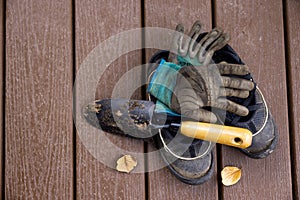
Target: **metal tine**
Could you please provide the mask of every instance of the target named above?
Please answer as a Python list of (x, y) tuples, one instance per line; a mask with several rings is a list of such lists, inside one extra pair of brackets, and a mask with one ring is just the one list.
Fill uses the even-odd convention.
[(219, 28), (215, 28), (205, 36), (199, 43), (200, 47), (201, 45), (198, 55), (198, 61), (201, 63), (203, 63), (206, 57), (206, 55), (207, 47), (209, 46), (221, 36), (223, 31)]
[(220, 37), (216, 40), (214, 42), (209, 48), (206, 52), (205, 57), (204, 55), (205, 59), (203, 64), (205, 64), (203, 65), (209, 64), (215, 51), (216, 51), (222, 48), (229, 42), (230, 38), (230, 36), (226, 33), (222, 33)]
[[(177, 64), (177, 54), (179, 50), (180, 46), (179, 46), (184, 34), (184, 26), (182, 24), (178, 24), (176, 27), (175, 31), (176, 31), (173, 36), (172, 44), (168, 58), (168, 61)], [(177, 53), (174, 53), (175, 52)]]
[(191, 40), (192, 40), (192, 38), (200, 32), (202, 26), (201, 25), (200, 21), (196, 21), (193, 25), (188, 35), (188, 37), (185, 42), (183, 46), (183, 34), (182, 37), (180, 39), (179, 43), (179, 47), (178, 51), (179, 53), (182, 57), (186, 57), (188, 53), (189, 48)]

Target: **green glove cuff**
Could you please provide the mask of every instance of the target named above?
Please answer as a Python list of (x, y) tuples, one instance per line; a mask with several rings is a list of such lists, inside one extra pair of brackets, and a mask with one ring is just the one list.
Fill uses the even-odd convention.
[(163, 59), (160, 64), (156, 70), (149, 84), (148, 88), (148, 92), (164, 104), (170, 108), (171, 106), (171, 100), (174, 88), (176, 83), (178, 71), (178, 70), (182, 67), (173, 63), (167, 62)]
[(197, 59), (195, 58), (192, 59), (187, 56), (188, 57), (183, 58), (183, 57), (178, 55), (177, 57), (178, 65), (182, 66), (180, 67), (188, 66), (192, 66), (190, 65), (197, 66), (201, 66), (201, 65)]
[(150, 81), (147, 91), (157, 99), (156, 104), (155, 112), (160, 113), (167, 113), (168, 115), (175, 116), (181, 116), (170, 109), (171, 105), (171, 101), (173, 90), (175, 86), (177, 78), (178, 71), (179, 71), (181, 67), (193, 65), (190, 63), (194, 63), (196, 65), (200, 65), (200, 63), (195, 59), (196, 60), (192, 60), (189, 58), (184, 58), (178, 55), (177, 59), (179, 63), (177, 65), (173, 63), (169, 62), (166, 62), (163, 58)]
[(168, 107), (164, 104), (158, 100), (157, 99), (155, 109), (155, 113), (165, 113), (169, 116), (181, 116), (181, 115), (173, 111)]

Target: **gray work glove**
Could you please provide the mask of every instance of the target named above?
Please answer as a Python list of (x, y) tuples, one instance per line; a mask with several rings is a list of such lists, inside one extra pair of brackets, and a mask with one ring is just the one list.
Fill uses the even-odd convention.
[[(214, 107), (234, 113), (241, 116), (246, 116), (249, 112), (247, 108), (225, 98), (230, 96), (242, 98), (247, 98), (250, 92), (254, 87), (253, 82), (243, 78), (231, 77), (237, 75), (245, 75), (249, 73), (249, 68), (245, 65), (228, 64), (224, 62), (216, 64), (212, 63), (211, 59), (215, 51), (219, 50), (226, 45), (229, 40), (229, 36), (218, 28), (214, 29), (205, 36), (197, 44), (196, 40), (200, 34), (201, 24), (197, 21), (193, 26), (185, 43), (183, 45), (184, 31), (182, 24), (176, 27), (177, 34), (174, 36), (173, 47), (173, 51), (177, 52), (179, 56), (171, 52), (168, 60), (172, 62), (164, 62), (160, 64), (152, 78), (149, 85), (148, 90), (159, 101), (163, 103), (174, 111), (183, 115), (194, 119), (198, 121), (209, 122), (213, 123), (217, 121), (216, 115), (205, 108), (210, 107)], [(182, 66), (182, 63), (184, 63), (190, 66)]]

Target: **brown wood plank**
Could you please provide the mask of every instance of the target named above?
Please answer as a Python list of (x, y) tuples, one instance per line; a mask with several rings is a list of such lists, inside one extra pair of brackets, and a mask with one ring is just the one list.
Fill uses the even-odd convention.
[(223, 188), (224, 195), (224, 199), (292, 199), (292, 194), (289, 137), (287, 106), (287, 97), (284, 49), (282, 2), (278, 0), (271, 2), (267, 0), (259, 1), (226, 1), (216, 0), (216, 24), (226, 30), (231, 36), (231, 44), (245, 62), (250, 68), (255, 80), (262, 91), (278, 126), (280, 138), (277, 148), (272, 155), (265, 159), (259, 160), (255, 160), (248, 158), (237, 150), (232, 148), (226, 147), (222, 147), (222, 156), (223, 166), (230, 165), (234, 165), (242, 168), (242, 177), (239, 183), (235, 186)]
[[(106, 0), (101, 2), (93, 0), (86, 1), (76, 0), (75, 10), (76, 24), (76, 68), (79, 69), (86, 56), (98, 45), (103, 41), (114, 35), (123, 31), (141, 27), (141, 5), (139, 1), (114, 1)], [(129, 174), (121, 173), (109, 167), (93, 157), (86, 148), (84, 144), (80, 139), (77, 133), (77, 153), (76, 157), (77, 169), (77, 195), (78, 199), (145, 199), (145, 181), (143, 173), (135, 173)], [(110, 65), (102, 77), (99, 77), (99, 83), (96, 94), (96, 99), (110, 98), (114, 85), (121, 77), (125, 73), (133, 67), (141, 64), (141, 50), (128, 53), (122, 56)], [(114, 135), (105, 134), (114, 145), (129, 151), (143, 153), (143, 141), (131, 139)], [(144, 166), (144, 159), (138, 161), (138, 166)], [(112, 154), (113, 158), (117, 159), (120, 155)], [(140, 98), (139, 94), (134, 98)], [(100, 148), (95, 145), (94, 148)]]
[[(3, 0), (1, 0), (0, 3), (0, 94), (1, 98), (3, 95), (3, 68), (4, 60), (3, 62), (4, 56), (4, 50), (3, 52), (4, 46), (4, 23), (3, 19), (4, 15), (4, 5)], [(0, 176), (1, 174), (0, 181), (0, 188), (1, 192), (3, 191), (2, 178), (3, 169), (2, 168), (4, 162), (3, 161), (4, 157), (3, 156), (3, 132), (3, 115), (4, 117), (3, 108), (3, 98), (2, 98), (0, 100), (0, 114), (1, 112), (0, 119), (0, 128), (1, 126), (0, 135)], [(0, 199), (2, 199), (2, 194), (0, 194)]]
[(291, 103), (289, 107), (291, 112), (292, 121), (291, 126), (292, 136), (291, 141), (294, 147), (293, 152), (292, 163), (294, 171), (293, 174), (293, 179), (295, 199), (300, 199), (300, 134), (299, 136), (300, 128), (300, 98), (299, 94), (300, 80), (299, 81), (300, 74), (299, 70), (300, 62), (300, 57), (299, 59), (300, 51), (300, 32), (299, 34), (300, 26), (300, 2), (295, 0), (285, 1), (286, 5), (286, 9), (287, 35), (287, 43), (288, 57), (289, 77), (290, 82), (289, 83)]
[(6, 24), (6, 86), (5, 123), (6, 137), (5, 184), (6, 199), (20, 199), (24, 198), (41, 199), (72, 199), (73, 195), (72, 122), (72, 52), (71, 1), (49, 1), (45, 0), (37, 1), (24, 0), (26, 1), (7, 1)]
[[(145, 27), (160, 27), (167, 28), (174, 30), (177, 24), (180, 23), (184, 24), (187, 32), (195, 20), (200, 20), (204, 25), (204, 30), (209, 31), (211, 28), (211, 5), (210, 1), (182, 1), (178, 0), (174, 1), (157, 0), (153, 1), (145, 1)], [(212, 179), (202, 185), (196, 186), (192, 186), (181, 182), (165, 168), (155, 171), (149, 173), (149, 199), (218, 199), (217, 169), (217, 165), (215, 165), (215, 172)], [(158, 157), (157, 160), (148, 160), (149, 165), (154, 165), (162, 161)], [(146, 53), (147, 61), (155, 51), (147, 49)], [(148, 147), (149, 151), (154, 151), (155, 149), (151, 143)], [(215, 157), (215, 163), (217, 162), (216, 155)]]

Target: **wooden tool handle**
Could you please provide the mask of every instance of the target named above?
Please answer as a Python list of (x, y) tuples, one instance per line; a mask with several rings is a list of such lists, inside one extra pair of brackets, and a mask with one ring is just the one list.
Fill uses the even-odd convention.
[(246, 148), (250, 146), (252, 142), (252, 134), (248, 129), (228, 126), (214, 124), (199, 122), (194, 122), (186, 121), (181, 123), (181, 125), (180, 129), (182, 134), (189, 137), (210, 141), (222, 144), (236, 147), (241, 148)]

